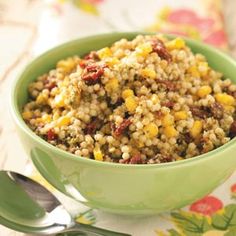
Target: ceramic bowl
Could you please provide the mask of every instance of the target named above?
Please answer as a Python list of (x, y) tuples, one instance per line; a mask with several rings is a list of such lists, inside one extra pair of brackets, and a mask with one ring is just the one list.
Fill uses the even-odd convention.
[[(234, 171), (236, 164), (236, 140), (234, 139), (222, 146), (208, 153), (189, 159), (176, 162), (150, 165), (130, 165), (101, 162), (77, 156), (51, 145), (35, 134), (25, 123), (21, 116), (21, 111), (28, 98), (27, 88), (29, 84), (39, 76), (53, 68), (58, 60), (77, 54), (83, 55), (92, 50), (96, 50), (109, 45), (122, 38), (131, 39), (140, 33), (134, 32), (132, 33), (113, 33), (93, 36), (72, 41), (52, 49), (32, 61), (17, 79), (12, 91), (12, 112), (20, 138), (28, 154), (39, 171), (46, 179), (50, 183), (63, 193), (85, 203), (86, 205), (106, 211), (121, 214), (153, 214), (174, 209), (179, 208), (191, 203), (209, 193), (217, 186), (228, 178)], [(219, 71), (236, 82), (236, 62), (222, 52), (204, 44), (186, 38), (187, 45), (195, 52), (201, 53), (206, 56), (210, 66)]]

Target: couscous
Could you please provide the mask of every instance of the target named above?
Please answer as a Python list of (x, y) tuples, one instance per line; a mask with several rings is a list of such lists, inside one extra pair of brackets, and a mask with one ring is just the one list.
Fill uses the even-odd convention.
[(74, 56), (57, 62), (56, 68), (41, 76), (29, 86), (29, 100), (23, 109), (22, 115), (25, 121), (34, 132), (53, 145), (76, 155), (95, 160), (128, 164), (150, 164), (177, 161), (208, 152), (226, 143), (232, 138), (236, 136), (236, 115), (235, 111), (236, 85), (209, 66), (204, 56), (200, 54), (194, 54), (181, 37), (169, 40), (161, 35), (140, 35), (130, 41), (123, 39), (119, 40), (109, 47), (90, 52), (85, 57)]

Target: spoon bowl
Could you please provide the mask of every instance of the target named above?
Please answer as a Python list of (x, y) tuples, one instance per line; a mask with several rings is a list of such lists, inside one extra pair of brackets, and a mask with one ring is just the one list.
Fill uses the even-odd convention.
[(53, 194), (40, 184), (30, 178), (18, 173), (10, 171), (2, 171), (0, 173), (0, 223), (10, 228), (29, 233), (38, 233), (48, 235), (59, 233), (64, 233), (74, 231), (78, 231), (87, 235), (121, 236), (129, 235), (127, 234), (119, 233), (75, 222), (73, 218), (69, 213)]

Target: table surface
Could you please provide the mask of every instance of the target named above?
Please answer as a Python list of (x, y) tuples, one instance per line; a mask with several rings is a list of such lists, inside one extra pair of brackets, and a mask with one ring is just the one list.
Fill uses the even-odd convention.
[[(0, 61), (0, 112), (1, 116), (0, 129), (0, 148), (1, 152), (0, 157), (0, 169), (9, 169), (21, 172), (26, 172), (25, 168), (30, 161), (25, 154), (17, 136), (15, 132), (15, 129), (9, 113), (9, 92), (11, 84), (17, 74), (26, 64), (30, 60), (32, 53), (32, 47), (37, 39), (37, 28), (33, 23), (20, 23), (23, 21), (12, 20), (8, 22), (1, 21), (1, 13), (4, 9), (1, 8), (1, 0), (0, 1), (0, 50), (1, 54)], [(226, 28), (228, 33), (230, 46), (230, 53), (236, 58), (236, 16), (234, 13), (234, 9), (236, 9), (236, 0), (224, 0), (224, 13), (226, 24)], [(40, 12), (42, 6), (36, 2), (38, 1), (22, 1), (23, 3), (20, 7), (26, 11), (30, 8), (35, 10), (32, 12)], [(15, 232), (0, 225), (0, 236), (14, 236), (12, 235), (21, 236), (25, 234)], [(17, 14), (19, 9), (15, 8), (10, 14)], [(32, 19), (36, 20), (39, 16), (35, 14)], [(26, 14), (23, 18), (30, 17)], [(15, 37), (17, 37), (17, 44), (16, 41)], [(37, 7), (38, 11), (35, 11)]]

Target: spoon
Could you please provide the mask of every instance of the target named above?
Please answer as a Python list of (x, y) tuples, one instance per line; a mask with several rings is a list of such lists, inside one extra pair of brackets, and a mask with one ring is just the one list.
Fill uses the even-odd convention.
[(61, 233), (78, 232), (82, 235), (93, 236), (128, 236), (129, 234), (120, 233), (88, 225), (75, 222), (73, 218), (55, 196), (44, 187), (30, 178), (15, 172), (2, 170), (0, 173), (0, 223), (12, 229), (28, 233), (36, 233), (44, 235), (49, 235)]

